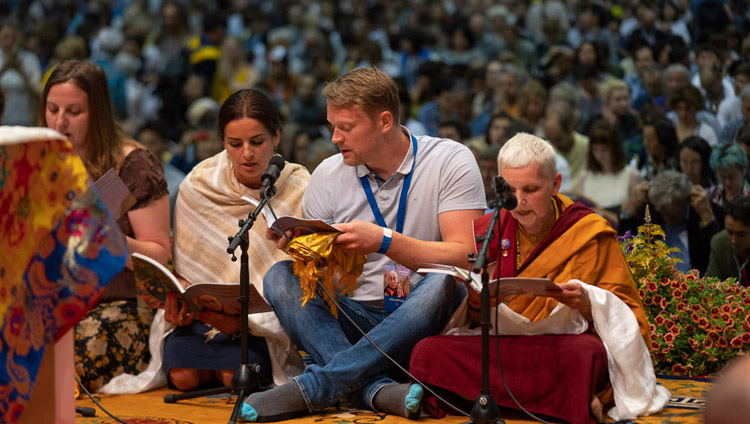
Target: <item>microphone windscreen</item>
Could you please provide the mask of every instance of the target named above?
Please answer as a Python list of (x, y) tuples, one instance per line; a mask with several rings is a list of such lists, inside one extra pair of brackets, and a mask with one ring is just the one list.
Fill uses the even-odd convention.
[(285, 166), (285, 162), (284, 158), (280, 155), (273, 155), (270, 160), (269, 163), (269, 168), (271, 165), (275, 165), (279, 167), (279, 170), (283, 170), (284, 166)]

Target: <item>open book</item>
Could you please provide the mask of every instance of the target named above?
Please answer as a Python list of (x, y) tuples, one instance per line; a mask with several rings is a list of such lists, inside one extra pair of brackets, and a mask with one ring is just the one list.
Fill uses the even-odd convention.
[(99, 191), (103, 202), (107, 205), (114, 219), (117, 220), (135, 204), (136, 200), (116, 171), (112, 168), (100, 177), (94, 184)]
[[(177, 293), (179, 308), (183, 302), (188, 304), (191, 312), (206, 309), (231, 315), (240, 314), (241, 307), (238, 299), (240, 295), (240, 285), (236, 283), (197, 283), (184, 288), (173, 273), (152, 258), (139, 253), (132, 253), (132, 259), (137, 289), (144, 302), (151, 308), (164, 308), (167, 292)], [(248, 309), (250, 314), (273, 311), (271, 307), (260, 294), (254, 285), (250, 284)]]
[[(266, 206), (261, 211), (267, 223), (268, 227), (282, 236), (286, 230), (292, 230), (299, 228), (311, 233), (316, 232), (341, 232), (328, 224), (320, 220), (306, 219), (289, 216), (283, 216), (275, 220), (269, 208)], [(259, 201), (246, 196), (241, 196), (241, 198), (256, 207), (259, 205)]]
[[(502, 297), (526, 294), (538, 296), (547, 296), (546, 293), (550, 291), (561, 291), (562, 289), (548, 278), (505, 277), (488, 281), (490, 292), (497, 291)], [(482, 276), (468, 270), (455, 266), (439, 264), (430, 264), (430, 267), (417, 269), (417, 273), (423, 274), (428, 273), (440, 273), (447, 274), (468, 282), (469, 286), (477, 292), (481, 292), (482, 286)]]

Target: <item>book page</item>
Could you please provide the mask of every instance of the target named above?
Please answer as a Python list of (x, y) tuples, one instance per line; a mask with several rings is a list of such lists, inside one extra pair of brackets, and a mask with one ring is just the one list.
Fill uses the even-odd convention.
[[(273, 215), (267, 207), (264, 207), (261, 211), (261, 213), (265, 219), (267, 224), (268, 228), (270, 228), (274, 220)], [(243, 195), (241, 198), (249, 203), (255, 207), (253, 208), (257, 208), (260, 202), (252, 198)]]
[(114, 219), (117, 220), (135, 204), (136, 200), (125, 184), (114, 169), (110, 169), (93, 184), (99, 191), (103, 201), (109, 209)]
[[(309, 233), (318, 232), (341, 232), (328, 224), (320, 220), (299, 218), (291, 216), (282, 216), (278, 218), (278, 221), (274, 220), (273, 215), (268, 207), (264, 207), (261, 212), (265, 219), (268, 227), (279, 234), (283, 235), (286, 230), (290, 230), (301, 229)], [(253, 205), (257, 208), (260, 202), (247, 196), (241, 196), (242, 199)]]
[[(185, 292), (187, 296), (193, 300), (199, 307), (229, 315), (238, 315), (241, 311), (241, 306), (239, 302), (240, 290), (240, 285), (236, 283), (199, 283), (188, 286)], [(249, 297), (248, 308), (249, 314), (268, 312), (273, 310), (271, 307), (260, 294), (254, 284), (249, 284)]]
[[(546, 296), (546, 291), (561, 291), (562, 289), (552, 281), (547, 278), (506, 277), (489, 281), (489, 290), (493, 293), (497, 290), (501, 296), (508, 296), (526, 294), (541, 296)], [(470, 271), (462, 268), (448, 265), (436, 264), (430, 264), (429, 267), (417, 269), (417, 273), (441, 273), (451, 275), (468, 283), (477, 292), (481, 292), (482, 284), (482, 275)]]
[(502, 297), (517, 295), (528, 294), (539, 296), (546, 296), (546, 291), (562, 291), (561, 288), (549, 279), (545, 278), (533, 278), (508, 277), (489, 282), (490, 291), (494, 292), (496, 288), (498, 292)]
[(269, 227), (277, 233), (282, 234), (287, 230), (301, 229), (309, 233), (320, 232), (331, 232), (340, 233), (340, 231), (328, 224), (320, 220), (306, 219), (298, 218), (290, 216), (282, 216)]
[(471, 287), (476, 291), (481, 291), (481, 274), (476, 274), (465, 269), (451, 265), (437, 264), (428, 264), (428, 267), (420, 268), (416, 271), (418, 274), (435, 273), (440, 273), (450, 275), (463, 281), (468, 282)]
[(183, 293), (184, 289), (174, 275), (165, 267), (151, 258), (137, 252), (132, 254), (133, 268), (138, 294), (149, 307), (154, 308), (163, 308), (167, 297), (167, 293), (172, 292), (178, 294), (178, 304), (189, 303), (191, 311), (197, 310), (192, 301)]

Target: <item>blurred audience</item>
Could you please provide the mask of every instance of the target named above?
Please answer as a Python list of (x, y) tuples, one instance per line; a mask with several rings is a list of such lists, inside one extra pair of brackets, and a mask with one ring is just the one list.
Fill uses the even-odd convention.
[(0, 87), (5, 93), (7, 103), (13, 106), (6, 110), (1, 123), (5, 125), (13, 125), (32, 126), (36, 123), (35, 119), (42, 71), (39, 58), (34, 54), (22, 48), (23, 35), (20, 26), (14, 23), (7, 22), (0, 25)]
[(712, 202), (723, 207), (730, 201), (736, 197), (742, 195), (750, 195), (750, 184), (744, 178), (748, 164), (747, 156), (743, 148), (736, 144), (725, 144), (713, 150), (710, 157), (710, 165), (717, 177), (718, 185), (716, 185), (709, 190), (709, 197)]
[(589, 137), (589, 147), (586, 170), (582, 173), (574, 192), (589, 198), (599, 206), (618, 213), (621, 205), (626, 201), (631, 191), (642, 179), (638, 171), (627, 164), (621, 138), (613, 125), (605, 120), (599, 120), (593, 124)]
[(716, 184), (716, 177), (710, 166), (710, 160), (712, 149), (710, 145), (704, 140), (697, 136), (691, 136), (686, 139), (679, 145), (678, 152), (678, 170), (686, 174), (690, 179), (693, 184), (698, 184), (708, 190)]

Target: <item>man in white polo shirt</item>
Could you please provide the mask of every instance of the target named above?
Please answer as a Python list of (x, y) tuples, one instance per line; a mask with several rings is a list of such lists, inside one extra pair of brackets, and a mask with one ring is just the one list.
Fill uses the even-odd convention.
[[(341, 309), (354, 318), (374, 343), (405, 367), (412, 348), (422, 338), (439, 333), (465, 294), (465, 289), (450, 277), (438, 274), (417, 275), (414, 271), (433, 262), (467, 267), (467, 253), (475, 251), (471, 221), (483, 215), (485, 198), (479, 169), (469, 148), (453, 141), (424, 136), (415, 137), (399, 124), (398, 88), (390, 77), (375, 68), (355, 68), (329, 85), (322, 91), (327, 100), (327, 117), (333, 128), (332, 141), (342, 152), (320, 163), (313, 174), (303, 199), (304, 217), (319, 219), (332, 224), (342, 232), (335, 242), (346, 252), (367, 255), (367, 263), (352, 297), (337, 296)], [(241, 417), (250, 421), (274, 421), (287, 419), (330, 406), (346, 395), (356, 406), (414, 418), (418, 416), (423, 391), (419, 385), (398, 385), (385, 374), (393, 365), (364, 338), (341, 313), (336, 319), (318, 295), (301, 308), (299, 279), (292, 273), (291, 262), (280, 262), (264, 276), (264, 292), (293, 341), (312, 356), (314, 363), (291, 382), (268, 391), (252, 394), (243, 405)], [(386, 266), (410, 273), (411, 288), (404, 302), (391, 313), (384, 309), (384, 278)]]

